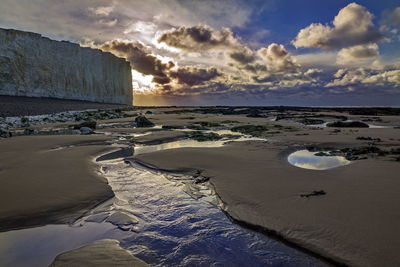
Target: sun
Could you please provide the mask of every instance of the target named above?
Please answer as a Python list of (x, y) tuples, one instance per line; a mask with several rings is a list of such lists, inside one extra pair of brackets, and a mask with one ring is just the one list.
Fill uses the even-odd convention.
[(153, 75), (144, 75), (136, 70), (132, 69), (132, 86), (134, 93), (147, 93), (155, 90), (156, 89), (156, 85), (153, 81), (152, 83), (153, 77)]

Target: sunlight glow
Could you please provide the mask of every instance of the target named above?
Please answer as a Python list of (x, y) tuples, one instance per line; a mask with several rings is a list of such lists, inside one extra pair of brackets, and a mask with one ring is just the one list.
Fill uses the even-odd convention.
[(153, 75), (144, 75), (141, 73), (133, 69), (132, 70), (132, 87), (134, 92), (143, 93), (150, 92), (156, 89), (156, 84), (152, 82), (153, 78)]

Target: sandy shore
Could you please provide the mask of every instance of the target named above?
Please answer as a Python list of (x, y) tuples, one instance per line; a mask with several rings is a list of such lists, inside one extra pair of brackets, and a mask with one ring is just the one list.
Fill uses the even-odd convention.
[[(400, 221), (400, 180), (398, 176), (400, 165), (396, 160), (396, 155), (386, 156), (369, 155), (367, 159), (353, 161), (350, 165), (325, 171), (306, 170), (292, 166), (287, 161), (288, 154), (297, 149), (313, 146), (340, 148), (377, 146), (381, 149), (387, 150), (400, 148), (399, 129), (351, 128), (334, 129), (310, 127), (290, 120), (272, 121), (277, 112), (271, 112), (270, 117), (248, 117), (244, 114), (229, 115), (201, 113), (164, 108), (154, 110), (146, 116), (157, 125), (187, 126), (202, 122), (214, 122), (218, 124), (217, 129), (227, 129), (239, 125), (266, 125), (271, 128), (262, 135), (269, 142), (251, 141), (234, 143), (218, 148), (186, 148), (165, 150), (137, 156), (139, 161), (157, 168), (170, 171), (199, 170), (202, 176), (209, 178), (222, 202), (225, 210), (233, 219), (254, 227), (267, 230), (288, 241), (335, 262), (355, 266), (399, 266), (400, 232), (398, 228)], [(114, 148), (104, 145), (103, 141), (120, 139), (139, 144), (156, 144), (184, 138), (185, 134), (178, 131), (168, 131), (157, 128), (133, 128), (127, 124), (118, 129), (106, 123), (129, 123), (134, 120), (130, 117), (97, 122), (106, 125), (97, 132), (107, 132), (113, 135), (24, 136), (0, 139), (0, 201), (7, 204), (0, 207), (0, 231), (53, 223), (70, 223), (97, 204), (113, 196), (112, 192), (105, 179), (98, 174), (94, 157)], [(324, 111), (329, 121), (344, 115), (351, 120), (371, 120), (375, 125), (400, 126), (400, 116), (364, 116)], [(63, 254), (60, 258), (78, 258), (94, 248), (102, 251), (101, 245), (87, 248)], [(105, 157), (129, 157), (132, 150), (128, 149)], [(321, 196), (301, 197), (318, 189), (327, 193)], [(148, 135), (133, 136), (150, 132)], [(78, 146), (83, 143), (91, 145)]]
[[(97, 167), (93, 161), (93, 157), (112, 149), (100, 144), (110, 138), (102, 136), (87, 136), (77, 135), (75, 136), (28, 136), (5, 139), (0, 140), (0, 203), (8, 203), (0, 207), (0, 231), (52, 223), (70, 223), (80, 216), (87, 210), (114, 195), (105, 178), (97, 173)], [(53, 149), (57, 147), (76, 145), (95, 142), (99, 145), (81, 146), (60, 149)]]
[(119, 266), (142, 267), (149, 266), (144, 262), (137, 258), (133, 256), (128, 252), (120, 247), (118, 241), (114, 240), (101, 240), (89, 245), (70, 251), (58, 255), (50, 266), (53, 267), (67, 267), (72, 266), (76, 267), (99, 266)]
[[(356, 266), (399, 266), (400, 257), (397, 251), (400, 247), (400, 234), (398, 227), (400, 220), (400, 194), (399, 163), (389, 158), (372, 158), (356, 161), (347, 166), (324, 171), (307, 170), (292, 166), (287, 161), (288, 154), (292, 151), (307, 145), (339, 147), (355, 147), (368, 145), (367, 141), (357, 140), (358, 135), (382, 139), (381, 147), (398, 146), (398, 129), (343, 129), (339, 132), (335, 132), (331, 129), (312, 129), (300, 126), (296, 132), (285, 132), (270, 137), (268, 143), (258, 142), (234, 143), (221, 148), (186, 148), (161, 151), (137, 156), (140, 161), (158, 168), (171, 171), (189, 169), (199, 169), (203, 176), (209, 177), (230, 216), (239, 221), (271, 231), (291, 242), (340, 263)], [(300, 196), (316, 190), (324, 190), (327, 195), (305, 198)]]

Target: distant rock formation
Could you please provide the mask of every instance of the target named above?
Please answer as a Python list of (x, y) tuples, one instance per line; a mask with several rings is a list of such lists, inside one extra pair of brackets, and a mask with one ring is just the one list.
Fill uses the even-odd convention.
[(35, 33), (26, 32), (10, 29), (0, 29), (0, 95), (43, 97), (84, 100), (96, 102), (125, 104), (132, 105), (133, 100), (132, 89), (132, 81), (130, 64), (125, 59), (119, 58), (110, 53), (94, 49), (81, 47), (77, 44), (64, 41), (55, 41)]

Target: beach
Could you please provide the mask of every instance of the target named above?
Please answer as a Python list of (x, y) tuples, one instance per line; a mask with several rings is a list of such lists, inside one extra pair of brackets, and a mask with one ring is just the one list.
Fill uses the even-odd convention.
[[(22, 127), (8, 128), (15, 135), (0, 140), (1, 160), (1, 203), (10, 203), (1, 207), (0, 219), (2, 232), (12, 230), (51, 224), (71, 224), (114, 195), (96, 160), (122, 159), (139, 164), (147, 169), (163, 173), (178, 173), (193, 179), (193, 184), (209, 183), (218, 198), (218, 206), (239, 225), (262, 233), (333, 265), (366, 266), (397, 266), (400, 260), (396, 252), (400, 246), (397, 226), (400, 221), (400, 214), (398, 210), (400, 181), (397, 176), (400, 167), (396, 150), (400, 144), (398, 136), (400, 117), (396, 115), (376, 115), (370, 116), (350, 115), (349, 111), (325, 110), (318, 112), (262, 110), (261, 115), (254, 117), (247, 115), (255, 113), (246, 108), (226, 109), (232, 114), (225, 114), (218, 108), (136, 108), (125, 112), (121, 118), (97, 120), (97, 127), (92, 134), (64, 134), (54, 132), (50, 135), (41, 133), (42, 129), (69, 127), (77, 122), (44, 123), (29, 127), (35, 130), (31, 135), (20, 134)], [(287, 159), (291, 153), (303, 149), (314, 151), (334, 151), (349, 158), (350, 164), (326, 170), (310, 170), (291, 165)], [(319, 117), (326, 122), (335, 121), (345, 115), (348, 121), (363, 120), (377, 127), (353, 128), (341, 128), (309, 125), (298, 122), (306, 118)], [(145, 115), (156, 127), (138, 128), (132, 123), (139, 114)], [(235, 141), (237, 131), (247, 131), (248, 140)], [(215, 133), (225, 134), (226, 144), (218, 140), (221, 136)], [(289, 118), (277, 119), (281, 114), (290, 114)], [(68, 257), (79, 258), (81, 254), (70, 253)], [(124, 147), (124, 152), (111, 153)]]

